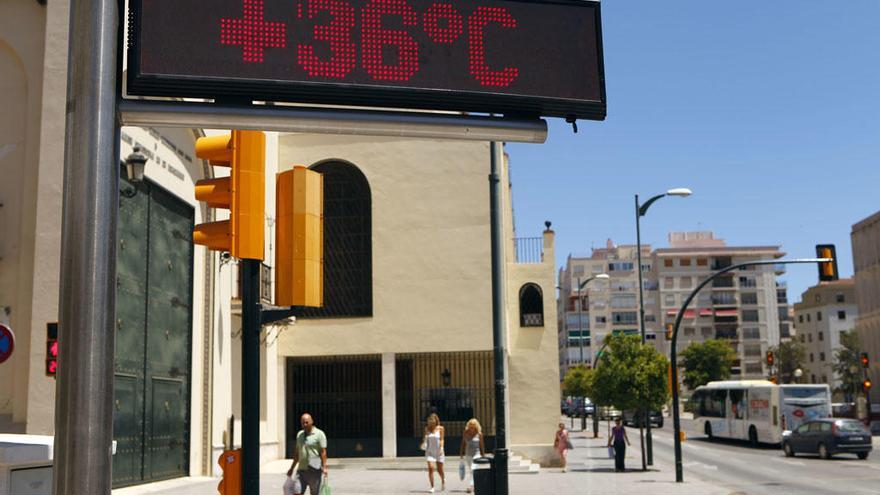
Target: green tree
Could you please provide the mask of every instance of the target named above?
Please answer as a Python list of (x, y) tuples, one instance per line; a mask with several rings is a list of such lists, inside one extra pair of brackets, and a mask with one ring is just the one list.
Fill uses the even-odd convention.
[(804, 345), (793, 339), (786, 342), (782, 342), (779, 346), (771, 348), (768, 351), (773, 352), (776, 371), (780, 383), (784, 384), (796, 382), (795, 371), (804, 367), (806, 353)]
[(589, 397), (592, 374), (592, 370), (582, 364), (569, 368), (563, 380), (563, 391), (565, 395), (579, 397)]
[(730, 377), (732, 367), (737, 357), (736, 353), (727, 340), (715, 339), (699, 343), (693, 343), (682, 352), (683, 382), (686, 387), (692, 390), (711, 381), (724, 380)]
[(863, 373), (860, 361), (861, 346), (859, 340), (857, 332), (853, 330), (841, 332), (840, 337), (840, 347), (834, 351), (834, 357), (832, 365), (832, 369), (835, 375), (841, 380), (841, 384), (836, 390), (847, 396), (851, 396), (853, 391), (858, 391), (861, 386)]
[(647, 410), (660, 410), (668, 399), (668, 360), (652, 346), (642, 344), (638, 336), (627, 336), (621, 335), (606, 337), (608, 350), (598, 362), (592, 373), (588, 390), (594, 403), (601, 406), (612, 406), (620, 410), (631, 410), (643, 413)]

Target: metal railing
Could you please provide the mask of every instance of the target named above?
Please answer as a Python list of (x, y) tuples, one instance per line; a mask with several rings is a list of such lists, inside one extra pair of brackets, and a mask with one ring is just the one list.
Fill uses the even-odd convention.
[(543, 237), (523, 237), (521, 238), (514, 238), (514, 243), (516, 259), (516, 263), (521, 263), (525, 264), (532, 263), (543, 263)]

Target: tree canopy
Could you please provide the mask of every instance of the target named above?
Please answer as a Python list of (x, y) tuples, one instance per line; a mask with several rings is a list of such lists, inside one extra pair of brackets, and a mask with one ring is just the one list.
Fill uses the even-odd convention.
[(834, 357), (832, 365), (833, 373), (842, 381), (837, 390), (845, 395), (850, 396), (854, 390), (857, 391), (861, 385), (863, 372), (860, 361), (861, 346), (859, 340), (857, 332), (854, 330), (840, 332), (840, 347), (834, 351)]
[(806, 352), (804, 346), (794, 339), (780, 343), (779, 346), (768, 349), (774, 353), (774, 360), (777, 371), (779, 382), (784, 384), (796, 382), (795, 371), (804, 367)]
[(612, 406), (618, 409), (638, 411), (659, 410), (668, 399), (668, 360), (652, 346), (642, 344), (638, 336), (619, 335), (606, 337), (608, 350), (597, 362), (591, 378), (590, 396), (594, 403), (603, 406)]
[(730, 377), (731, 368), (737, 357), (736, 353), (727, 340), (715, 339), (692, 344), (682, 351), (683, 382), (686, 387), (692, 390), (711, 381), (724, 380)]
[(565, 395), (579, 397), (590, 397), (590, 389), (593, 371), (586, 366), (582, 364), (569, 368), (565, 376), (563, 382), (563, 391)]

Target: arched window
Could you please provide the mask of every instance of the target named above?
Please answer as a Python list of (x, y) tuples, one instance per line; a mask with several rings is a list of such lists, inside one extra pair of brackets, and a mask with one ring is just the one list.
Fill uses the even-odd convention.
[(537, 284), (531, 283), (527, 283), (521, 287), (519, 294), (520, 324), (523, 327), (540, 327), (544, 326), (543, 296), (541, 289)]
[(371, 191), (366, 178), (358, 168), (345, 162), (331, 161), (313, 165), (312, 169), (323, 174), (324, 182), (324, 226), (323, 285), (324, 307), (305, 309), (302, 318), (357, 317), (372, 316)]

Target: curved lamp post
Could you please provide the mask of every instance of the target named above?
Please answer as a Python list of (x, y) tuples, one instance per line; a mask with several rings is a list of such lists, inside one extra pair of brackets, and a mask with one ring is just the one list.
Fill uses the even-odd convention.
[[(578, 277), (577, 293), (578, 297), (578, 337), (580, 353), (580, 364), (584, 365), (584, 341), (582, 315), (582, 307), (583, 301), (581, 297), (581, 291), (591, 280), (609, 280), (609, 275), (605, 273), (601, 273), (581, 281), (580, 277)], [(582, 416), (581, 428), (585, 430), (586, 424), (586, 420), (585, 416)], [(583, 408), (586, 408), (585, 403)]]
[(711, 275), (693, 289), (683, 303), (676, 316), (673, 328), (670, 353), (671, 368), (672, 398), (674, 433), (674, 447), (676, 482), (683, 482), (682, 454), (681, 449), (681, 433), (679, 407), (677, 355), (677, 335), (681, 321), (687, 307), (697, 295), (699, 291), (718, 276), (731, 271), (751, 266), (787, 264), (820, 263), (827, 263), (834, 260), (830, 258), (804, 258), (806, 259), (782, 260), (771, 260), (747, 262), (729, 266)]
[[(645, 314), (643, 299), (643, 289), (640, 234), (640, 218), (645, 215), (652, 204), (658, 200), (666, 196), (671, 196), (686, 197), (691, 195), (692, 191), (687, 188), (674, 188), (668, 190), (666, 193), (657, 195), (650, 198), (645, 203), (640, 205), (638, 193), (635, 197), (636, 226), (637, 238), (637, 263), (639, 294), (639, 317), (641, 341), (643, 345), (646, 343)], [(647, 444), (647, 465), (653, 465), (653, 458), (652, 439), (650, 419), (650, 411), (645, 411), (643, 419), (646, 428)]]

